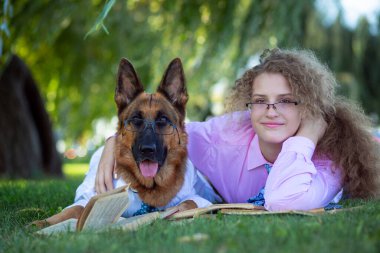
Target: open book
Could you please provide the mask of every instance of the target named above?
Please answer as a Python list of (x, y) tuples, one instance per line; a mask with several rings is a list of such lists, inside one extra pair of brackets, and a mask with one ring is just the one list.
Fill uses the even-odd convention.
[(93, 230), (102, 228), (108, 225), (116, 222), (128, 206), (129, 202), (128, 195), (128, 185), (126, 186), (120, 187), (108, 192), (94, 196), (90, 200), (85, 207), (79, 219), (72, 218), (51, 226), (50, 226), (38, 231), (37, 233), (42, 234), (50, 234), (59, 232), (76, 231), (86, 230), (93, 229)]
[(229, 215), (269, 215), (288, 214), (301, 215), (312, 216), (318, 214), (325, 213), (324, 208), (319, 208), (306, 211), (293, 210), (281, 211), (272, 211), (270, 212), (262, 206), (256, 206), (250, 203), (237, 203), (233, 204), (215, 204), (205, 208), (197, 208), (175, 213), (169, 217), (172, 220), (187, 218), (192, 218), (201, 216), (207, 214), (214, 213), (217, 211), (222, 214)]
[[(129, 203), (128, 192), (128, 186), (123, 186), (112, 191), (94, 196), (85, 207), (81, 216), (79, 219), (70, 219), (43, 229), (39, 230), (37, 234), (53, 234), (57, 233), (89, 230), (100, 231), (107, 229), (136, 230), (141, 226), (149, 224), (158, 219), (168, 218), (174, 220), (198, 217), (205, 214), (213, 213), (217, 211), (223, 214), (236, 215), (270, 215), (283, 214), (310, 215), (320, 214), (326, 211), (322, 208), (305, 211), (299, 211), (293, 210), (289, 211), (269, 212), (262, 206), (255, 206), (250, 203), (224, 204), (216, 204), (203, 208), (197, 208), (179, 212), (178, 206), (170, 208), (162, 212), (154, 212), (142, 215), (126, 218), (121, 217), (122, 213), (127, 209)], [(330, 211), (328, 213), (334, 213)]]
[(164, 212), (156, 212), (129, 218), (122, 218), (121, 215), (127, 208), (129, 204), (128, 191), (129, 185), (120, 187), (108, 192), (92, 197), (84, 209), (79, 219), (72, 218), (37, 231), (38, 234), (54, 234), (64, 232), (84, 231), (87, 230), (100, 231), (105, 229), (114, 228), (125, 230), (136, 230), (140, 225), (148, 224), (159, 218), (164, 218), (179, 210), (175, 208), (173, 208)]
[(116, 222), (129, 205), (128, 190), (128, 186), (123, 186), (102, 194), (96, 195), (92, 197), (85, 207), (81, 215), (76, 224), (76, 230), (78, 231), (92, 229), (92, 230), (101, 228), (109, 224)]

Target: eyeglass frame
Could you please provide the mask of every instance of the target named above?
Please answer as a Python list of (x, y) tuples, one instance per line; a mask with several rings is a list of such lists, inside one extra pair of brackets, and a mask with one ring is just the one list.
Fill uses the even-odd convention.
[[(158, 133), (156, 130), (156, 121), (144, 119), (131, 118), (127, 118), (129, 119), (124, 120), (124, 126), (127, 131), (136, 132), (141, 132), (145, 130), (148, 126), (152, 126), (152, 128), (156, 134), (163, 135), (170, 135), (174, 133), (174, 129), (175, 130), (178, 132), (177, 126), (168, 120), (166, 123), (173, 128), (173, 132), (172, 132), (169, 134)], [(132, 120), (141, 120), (144, 124), (144, 128), (143, 128), (140, 130), (136, 130), (128, 129), (127, 126)]]
[(136, 118), (128, 118), (123, 121), (124, 125), (123, 126), (125, 130), (132, 132), (137, 132), (135, 133), (143, 132), (149, 126), (151, 126), (153, 131), (157, 134), (160, 135), (170, 135), (174, 133), (174, 129), (177, 133), (178, 137), (178, 144), (181, 144), (179, 133), (178, 129), (176, 125), (170, 121), (167, 121), (168, 124), (173, 128), (173, 132), (169, 134), (165, 134), (159, 133), (156, 131), (156, 121), (144, 119), (140, 119), (138, 120), (142, 120), (144, 124), (144, 128), (143, 128), (140, 130), (136, 130), (128, 129), (127, 126), (132, 120), (136, 120)]
[(265, 105), (267, 106), (266, 110), (269, 110), (271, 105), (272, 107), (272, 108), (278, 112), (276, 105), (281, 104), (294, 104), (294, 106), (296, 106), (300, 104), (300, 102), (295, 101), (289, 102), (279, 101), (281, 102), (272, 103), (268, 103), (252, 102), (246, 103), (246, 107), (250, 110), (252, 110), (252, 106), (255, 105)]

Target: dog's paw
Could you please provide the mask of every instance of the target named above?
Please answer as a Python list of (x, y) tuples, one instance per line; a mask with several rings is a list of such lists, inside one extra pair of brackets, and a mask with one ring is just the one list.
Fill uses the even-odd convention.
[(37, 220), (35, 221), (34, 221), (27, 225), (27, 227), (31, 228), (34, 227), (41, 229), (46, 227), (50, 226), (50, 223), (45, 220)]
[(183, 211), (191, 209), (197, 208), (197, 206), (195, 202), (191, 200), (187, 200), (183, 202), (178, 206), (178, 212)]

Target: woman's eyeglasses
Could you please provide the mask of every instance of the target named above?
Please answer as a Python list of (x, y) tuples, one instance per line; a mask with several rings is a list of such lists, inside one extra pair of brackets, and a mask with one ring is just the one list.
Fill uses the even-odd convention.
[(279, 112), (285, 112), (294, 109), (299, 103), (300, 102), (292, 101), (279, 101), (281, 102), (273, 103), (269, 104), (271, 103), (254, 102), (246, 103), (247, 108), (250, 110), (258, 111), (260, 112), (271, 109), (270, 108), (271, 105), (273, 109)]

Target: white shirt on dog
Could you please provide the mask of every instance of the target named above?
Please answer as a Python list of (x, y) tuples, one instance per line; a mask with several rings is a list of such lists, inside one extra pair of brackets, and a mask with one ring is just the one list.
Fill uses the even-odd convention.
[[(221, 196), (217, 195), (211, 186), (199, 171), (196, 170), (190, 160), (187, 160), (184, 182), (180, 190), (174, 198), (165, 206), (156, 208), (159, 210), (163, 210), (178, 205), (187, 200), (192, 200), (201, 208), (206, 207), (214, 203), (218, 203), (222, 202)], [(89, 169), (84, 180), (81, 185), (77, 188), (74, 203), (66, 208), (79, 205), (84, 207), (92, 197), (96, 195), (95, 186), (95, 180), (99, 162), (103, 149), (103, 147), (97, 150), (92, 157), (90, 162)], [(129, 189), (129, 199), (130, 203), (126, 211), (121, 215), (124, 217), (130, 217), (141, 208), (142, 202), (138, 194), (131, 189)], [(113, 179), (114, 188), (116, 188), (127, 184), (121, 179)]]

